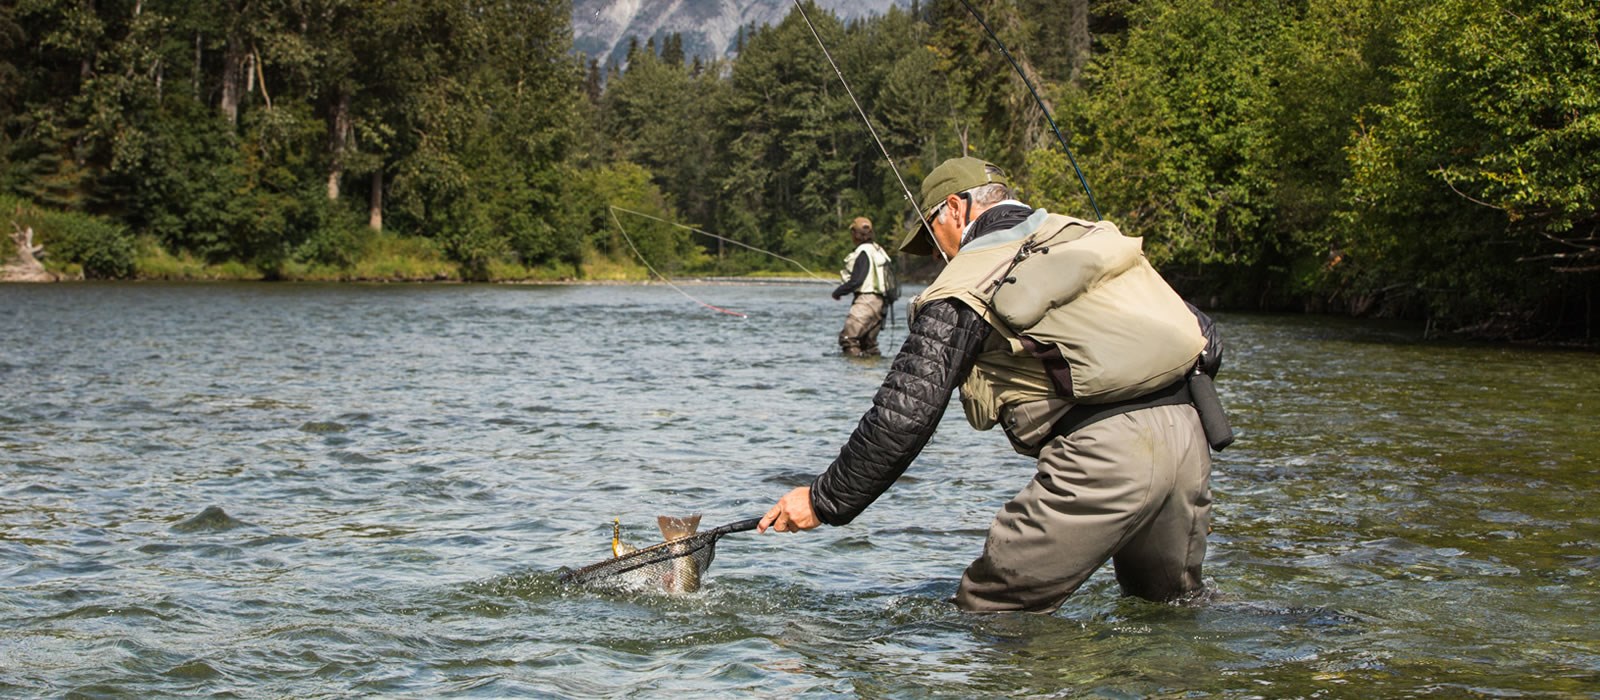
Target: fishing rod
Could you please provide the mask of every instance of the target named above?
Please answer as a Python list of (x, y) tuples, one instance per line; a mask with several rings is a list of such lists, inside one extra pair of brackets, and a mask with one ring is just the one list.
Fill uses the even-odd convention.
[[(793, 0), (795, 6), (810, 30), (828, 62), (835, 72), (850, 99), (866, 125), (869, 132), (885, 158), (910, 206), (921, 224), (932, 230), (931, 222), (924, 216), (915, 197), (911, 193), (905, 181), (865, 112), (822, 39), (818, 31), (806, 12), (800, 0)], [(947, 264), (949, 259), (940, 246), (934, 245), (935, 249)]]
[(1067, 156), (1079, 180), (1097, 220), (1102, 218), (1093, 194), (1066, 140), (1060, 131), (1048, 108), (1027, 76), (1004, 44), (977, 10), (966, 0), (959, 1), (978, 22), (996, 45), (1022, 80), (1041, 110)]
[(693, 227), (671, 221), (645, 213), (613, 205), (608, 205), (611, 209), (628, 213), (653, 220), (733, 244), (753, 251), (762, 253), (790, 263), (815, 279), (827, 281), (827, 279), (818, 275), (797, 261), (776, 253), (749, 245), (742, 242)]
[(692, 301), (702, 306), (724, 314), (735, 316), (741, 318), (749, 318), (746, 314), (714, 306), (691, 295), (679, 287), (652, 266), (635, 245), (616, 215), (616, 207), (611, 207), (609, 213), (629, 246), (648, 270), (659, 278), (670, 287)]

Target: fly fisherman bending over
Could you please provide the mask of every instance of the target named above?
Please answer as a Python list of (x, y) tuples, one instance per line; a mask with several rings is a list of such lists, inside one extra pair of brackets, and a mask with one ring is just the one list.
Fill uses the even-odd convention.
[(1197, 317), (1143, 258), (1140, 239), (1123, 236), (1110, 221), (1091, 222), (1037, 210), (1014, 200), (1004, 171), (977, 158), (947, 159), (923, 180), (919, 209), (931, 228), (920, 226), (900, 243), (902, 252), (926, 255), (938, 250), (950, 264), (912, 304), (911, 331), (869, 408), (831, 466), (810, 484), (786, 493), (760, 521), (760, 530), (796, 531), (851, 522), (904, 472), (934, 433), (953, 391), (959, 387), (966, 418), (979, 431), (1001, 425), (1017, 452), (1038, 458), (1036, 474), (995, 516), (982, 555), (965, 570), (953, 602), (965, 611), (1054, 611), (1109, 558), (1123, 593), (1156, 601), (1182, 600), (1203, 590), (1201, 571), (1211, 510), (1209, 443), (1189, 390), (1208, 340)]
[(878, 336), (884, 321), (889, 292), (888, 267), (891, 258), (875, 241), (871, 220), (858, 216), (849, 228), (856, 247), (845, 259), (846, 269), (840, 272), (844, 282), (832, 292), (832, 298), (836, 300), (847, 294), (855, 294), (844, 325), (837, 338), (841, 351), (845, 356), (868, 357), (879, 357)]

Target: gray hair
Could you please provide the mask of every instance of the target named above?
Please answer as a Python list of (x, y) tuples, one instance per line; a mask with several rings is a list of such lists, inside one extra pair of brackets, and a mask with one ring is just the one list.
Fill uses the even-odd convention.
[(970, 196), (973, 206), (984, 207), (992, 205), (1004, 200), (1013, 198), (1013, 191), (1004, 183), (989, 183), (965, 191)]
[[(967, 190), (961, 193), (968, 196), (972, 206), (977, 207), (987, 207), (1015, 197), (1013, 190), (1003, 183), (987, 183)], [(946, 213), (947, 207), (941, 203), (931, 218), (942, 220)]]

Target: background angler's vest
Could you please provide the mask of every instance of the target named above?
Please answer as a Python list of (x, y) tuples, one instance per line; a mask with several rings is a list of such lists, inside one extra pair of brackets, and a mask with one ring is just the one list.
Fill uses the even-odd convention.
[(842, 281), (849, 281), (858, 256), (866, 254), (870, 262), (870, 267), (867, 278), (855, 292), (860, 293), (885, 294), (886, 289), (885, 274), (884, 270), (891, 260), (885, 250), (876, 243), (871, 241), (858, 245), (844, 260), (845, 268), (840, 272)]

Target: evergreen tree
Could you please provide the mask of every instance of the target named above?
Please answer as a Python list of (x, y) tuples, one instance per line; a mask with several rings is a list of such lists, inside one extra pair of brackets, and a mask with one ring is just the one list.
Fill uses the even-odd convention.
[(661, 55), (662, 62), (668, 66), (677, 67), (682, 67), (684, 63), (683, 37), (681, 33), (674, 32), (664, 37)]

